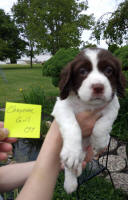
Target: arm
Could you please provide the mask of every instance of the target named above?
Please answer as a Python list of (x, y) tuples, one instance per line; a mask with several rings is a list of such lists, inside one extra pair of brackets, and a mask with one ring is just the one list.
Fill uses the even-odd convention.
[(5, 166), (4, 166), (0, 168), (0, 192), (6, 192), (14, 189), (18, 187), (23, 185), (31, 173), (32, 170), (35, 162), (34, 161), (32, 162), (24, 163), (12, 164)]
[[(17, 198), (17, 200), (33, 200), (37, 199), (40, 200), (44, 199), (47, 200), (51, 200), (56, 182), (60, 169), (60, 153), (62, 146), (62, 140), (57, 123), (54, 121), (51, 126), (47, 134), (40, 152), (35, 165), (30, 176), (26, 182), (21, 192)], [(78, 114), (77, 118), (84, 133), (83, 132), (84, 137), (88, 136), (88, 134), (90, 134), (95, 122), (100, 116), (93, 112), (91, 113), (85, 113)], [(86, 162), (88, 162), (90, 157), (92, 157), (92, 148), (88, 149), (88, 154)], [(86, 129), (87, 126), (87, 131), (85, 131)], [(84, 121), (88, 121), (88, 123), (86, 122)]]
[(60, 168), (60, 161), (59, 156), (62, 145), (62, 142), (58, 127), (56, 122), (54, 121), (51, 126), (48, 132), (42, 147), (31, 175), (26, 182), (21, 192), (17, 198), (17, 200), (36, 200), (34, 199), (43, 200), (41, 199), (49, 200), (52, 198), (53, 192), (55, 186), (56, 180), (58, 176)]
[[(6, 166), (0, 167), (0, 192), (6, 192), (14, 189), (15, 188), (23, 185), (30, 174), (35, 162), (27, 162), (29, 163), (24, 163), (8, 165)], [(4, 127), (4, 123), (2, 122), (0, 122), (0, 156), (0, 160), (4, 160), (7, 159), (8, 153), (8, 152), (12, 150), (12, 146), (11, 143), (16, 142), (16, 138), (7, 138), (9, 131), (6, 129), (2, 127)]]

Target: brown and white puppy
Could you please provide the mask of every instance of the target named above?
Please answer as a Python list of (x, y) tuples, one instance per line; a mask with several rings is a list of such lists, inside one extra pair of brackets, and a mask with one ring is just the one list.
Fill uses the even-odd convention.
[[(113, 123), (117, 116), (119, 108), (119, 104), (117, 96), (118, 94), (121, 98), (124, 94), (124, 79), (119, 62), (111, 53), (106, 50), (98, 48), (89, 48), (84, 50), (71, 62), (65, 67), (61, 74), (60, 86), (60, 98), (58, 98), (52, 113), (56, 120), (59, 125), (63, 140), (63, 145), (61, 153), (61, 160), (65, 167), (65, 179), (64, 186), (65, 190), (69, 193), (73, 192), (77, 187), (77, 176), (81, 175), (82, 169), (82, 162), (86, 156), (82, 146), (91, 144), (98, 152), (104, 149), (108, 145), (110, 137), (109, 134), (112, 128)], [(92, 134), (86, 141), (82, 141), (81, 130), (77, 121), (75, 117), (75, 114), (82, 111), (90, 110), (94, 110), (105, 106), (101, 112), (103, 116), (97, 120), (93, 129)]]

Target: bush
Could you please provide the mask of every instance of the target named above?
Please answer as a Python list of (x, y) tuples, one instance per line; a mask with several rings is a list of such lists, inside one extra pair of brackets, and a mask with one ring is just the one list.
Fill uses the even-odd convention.
[(112, 44), (108, 46), (108, 50), (112, 53), (113, 53), (118, 49), (119, 49), (118, 45), (116, 44)]
[(60, 74), (61, 71), (67, 64), (68, 63), (73, 60), (75, 56), (79, 53), (79, 50), (77, 49), (72, 48), (66, 49), (63, 48), (61, 49), (51, 58), (46, 62), (45, 63), (43, 66), (43, 67), (42, 71), (43, 75), (47, 76), (51, 76), (52, 77), (52, 81), (53, 85), (58, 86)]
[[(118, 116), (113, 126), (113, 129), (111, 135), (117, 137), (119, 139), (124, 141), (128, 141), (128, 89), (127, 89), (128, 87), (128, 86), (127, 86), (125, 94), (125, 97), (124, 98), (120, 98), (119, 100), (120, 104), (120, 108)], [(128, 71), (125, 71), (124, 74), (126, 78), (127, 81), (128, 79)]]
[(118, 49), (114, 52), (114, 55), (120, 59), (122, 63), (123, 70), (128, 70), (128, 46), (123, 46), (125, 47), (122, 47)]
[(23, 101), (26, 103), (33, 104), (42, 105), (42, 119), (48, 119), (49, 121), (50, 115), (51, 113), (56, 100), (56, 97), (50, 97), (46, 96), (45, 92), (44, 92), (43, 88), (39, 87), (35, 87), (34, 89), (33, 87), (29, 93), (27, 92), (21, 91), (23, 96)]
[[(46, 96), (45, 92), (44, 92), (43, 88), (39, 87), (35, 87), (34, 89), (33, 87), (29, 93), (27, 92), (21, 91), (23, 96), (23, 101), (24, 103), (33, 104), (42, 105), (42, 113), (41, 130), (41, 139), (44, 139), (44, 137), (47, 132), (49, 128), (46, 121), (52, 121), (53, 117), (51, 115), (52, 110), (56, 100), (56, 97), (50, 97)], [(37, 146), (38, 146), (38, 140), (40, 139), (26, 139), (26, 140), (33, 145)], [(42, 145), (42, 140), (41, 143)], [(37, 145), (36, 144), (37, 142)]]
[(127, 141), (128, 141), (128, 91), (127, 89), (125, 98), (119, 99), (120, 103), (120, 108), (118, 116), (113, 126), (113, 129), (111, 135), (114, 136), (120, 140)]

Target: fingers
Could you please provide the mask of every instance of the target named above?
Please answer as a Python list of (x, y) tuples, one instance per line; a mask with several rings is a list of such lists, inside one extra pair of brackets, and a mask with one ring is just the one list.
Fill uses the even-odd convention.
[(10, 143), (14, 143), (18, 140), (15, 138), (7, 138), (3, 140), (5, 141), (4, 142)]
[(9, 131), (5, 128), (0, 128), (0, 139), (1, 141), (8, 137)]
[(17, 139), (15, 138), (8, 138), (9, 131), (7, 130), (9, 129), (4, 128), (4, 123), (2, 122), (0, 122), (0, 142), (1, 140), (0, 145), (0, 161), (7, 159), (8, 155), (6, 154), (12, 150), (12, 145), (9, 143), (13, 143), (17, 141)]
[(6, 160), (8, 157), (8, 155), (6, 153), (0, 152), (0, 161)]
[(4, 123), (0, 121), (0, 128), (3, 128), (4, 127)]
[(87, 153), (85, 159), (86, 162), (90, 162), (93, 158), (94, 155), (92, 146), (88, 146), (87, 151)]
[(87, 166), (85, 165), (92, 160), (94, 156), (93, 150), (92, 146), (88, 146), (85, 150), (86, 151), (86, 155), (85, 159), (82, 163), (82, 167), (83, 169)]
[(5, 160), (8, 158), (8, 155), (6, 154), (12, 150), (12, 145), (7, 143), (0, 143), (0, 161)]
[(9, 133), (8, 129), (4, 128), (2, 127), (4, 127), (4, 123), (2, 122), (0, 122), (0, 141), (4, 142), (2, 141), (9, 143), (13, 143), (17, 141), (17, 139), (15, 138), (7, 138)]
[(12, 145), (8, 143), (0, 143), (0, 152), (8, 152), (12, 150)]
[(95, 119), (95, 121), (99, 119), (102, 115), (100, 111), (104, 108), (100, 109), (102, 108), (98, 109), (97, 109), (89, 112), (91, 113), (89, 114), (90, 118)]

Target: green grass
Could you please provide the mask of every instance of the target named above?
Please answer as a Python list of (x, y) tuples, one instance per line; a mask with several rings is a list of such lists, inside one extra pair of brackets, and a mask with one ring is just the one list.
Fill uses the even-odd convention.
[[(44, 89), (45, 93), (49, 96), (54, 96), (58, 95), (58, 89), (52, 85), (50, 77), (43, 77), (42, 74), (42, 68), (40, 67), (35, 67), (31, 69), (29, 68), (19, 69), (21, 68), (11, 70), (10, 69), (2, 70), (2, 74), (0, 72), (0, 105), (1, 107), (4, 106), (6, 101), (21, 102), (23, 98), (21, 92), (20, 93), (20, 88), (22, 88), (24, 92), (29, 92), (32, 88), (40, 86), (40, 87)], [(14, 67), (12, 65), (12, 67), (11, 69)], [(3, 74), (3, 76), (1, 75)]]
[[(85, 184), (81, 185), (79, 191), (80, 200), (118, 200), (126, 200), (128, 199), (128, 195), (122, 191), (118, 189), (116, 189), (114, 190), (110, 182), (106, 181), (103, 177), (95, 177), (90, 180)], [(76, 192), (69, 194), (66, 193), (63, 187), (63, 183), (64, 179), (63, 176), (63, 172), (61, 172), (57, 181), (56, 188), (55, 188), (52, 200), (76, 200)], [(10, 199), (7, 197), (13, 197), (15, 194), (14, 200), (18, 194), (18, 190), (16, 189), (15, 191), (4, 193), (5, 200)], [(40, 185), (39, 187), (41, 187)]]
[[(21, 64), (0, 64), (0, 69), (5, 69), (3, 70), (10, 69), (23, 69), (26, 68), (24, 69), (31, 68), (29, 64), (23, 64), (25, 65)], [(33, 64), (32, 68), (40, 68), (43, 66), (40, 64)]]
[[(80, 200), (116, 200), (126, 200), (128, 197), (125, 193), (118, 189), (116, 189), (114, 190), (110, 182), (106, 181), (103, 177), (95, 177), (90, 180), (85, 184), (81, 185), (80, 188), (79, 192)], [(63, 173), (61, 173), (58, 179), (54, 194), (53, 200), (76, 200), (76, 192), (72, 193), (71, 195), (67, 195), (63, 188)]]

